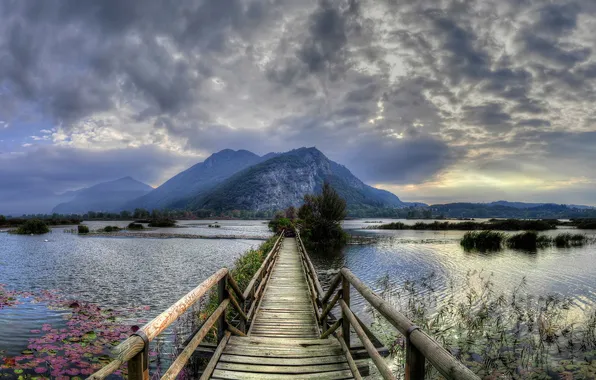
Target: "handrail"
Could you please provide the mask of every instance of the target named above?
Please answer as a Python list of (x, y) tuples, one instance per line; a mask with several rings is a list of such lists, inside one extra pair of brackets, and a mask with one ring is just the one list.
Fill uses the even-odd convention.
[[(473, 372), (456, 359), (444, 348), (437, 342), (416, 326), (402, 314), (395, 310), (392, 306), (377, 295), (361, 281), (347, 268), (342, 268), (341, 272), (343, 277), (382, 315), (401, 333), (407, 338), (407, 343), (414, 348), (436, 368), (442, 375), (448, 379), (464, 379), (475, 380), (479, 379)], [(424, 365), (424, 360), (422, 360), (422, 368)]]
[[(440, 373), (448, 380), (480, 380), (477, 376), (437, 342), (376, 294), (359, 279), (348, 269), (344, 267), (332, 280), (326, 293), (317, 288), (318, 303), (322, 310), (319, 319), (322, 333), (320, 338), (326, 338), (332, 334), (342, 341), (342, 345), (350, 349), (350, 326), (354, 329), (363, 345), (384, 379), (395, 379), (392, 372), (379, 354), (371, 339), (376, 340), (370, 331), (359, 319), (350, 308), (350, 286), (354, 287), (364, 298), (371, 305), (397, 329), (400, 333), (406, 337), (406, 357), (405, 380), (424, 379), (426, 359)], [(312, 277), (313, 282), (320, 285), (316, 273), (297, 230), (297, 237), (307, 268), (306, 273)], [(327, 327), (326, 319), (337, 302), (342, 310), (342, 317), (334, 322), (332, 326)], [(336, 291), (341, 283), (341, 289)], [(337, 331), (341, 325), (342, 331)]]
[[(283, 238), (283, 230), (260, 267), (251, 280), (243, 293), (227, 268), (220, 269), (147, 324), (121, 343), (114, 349), (115, 359), (89, 377), (88, 379), (101, 380), (113, 373), (122, 365), (128, 361), (129, 380), (144, 380), (149, 379), (148, 365), (149, 359), (148, 347), (150, 342), (182, 315), (185, 311), (200, 299), (217, 284), (218, 288), (218, 307), (189, 338), (186, 342), (184, 348), (161, 379), (175, 379), (198, 346), (213, 326), (217, 323), (218, 327), (218, 342), (224, 346), (229, 334), (245, 335), (246, 323), (250, 324), (250, 314), (246, 312), (247, 301), (252, 301), (253, 307), (258, 301), (260, 291), (264, 286), (268, 278), (267, 274), (280, 249), (280, 242)], [(226, 310), (230, 304), (242, 319), (238, 329), (226, 321)], [(234, 295), (242, 302), (242, 306), (236, 299)], [(258, 282), (258, 290), (254, 289)]]

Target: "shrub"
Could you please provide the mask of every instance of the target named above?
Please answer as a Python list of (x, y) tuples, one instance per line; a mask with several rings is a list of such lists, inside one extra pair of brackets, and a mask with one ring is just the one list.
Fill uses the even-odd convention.
[(378, 226), (374, 226), (371, 228), (378, 229), (399, 230), (407, 229), (405, 228), (407, 227), (404, 223), (400, 222), (394, 222), (392, 223), (386, 224)]
[(143, 225), (139, 223), (132, 222), (126, 227), (130, 230), (140, 230), (144, 229), (144, 227)]
[(287, 218), (283, 217), (281, 218), (276, 218), (270, 221), (268, 225), (269, 229), (274, 232), (279, 234), (282, 230), (287, 229), (293, 229), (293, 224), (291, 220)]
[(79, 234), (85, 234), (89, 233), (89, 230), (88, 226), (84, 225), (78, 225), (77, 228)]
[(476, 231), (466, 232), (460, 243), (466, 250), (471, 250), (475, 249), (480, 251), (484, 251), (499, 250), (502, 246), (502, 242), (506, 239), (503, 233), (487, 230), (485, 231)]
[(176, 225), (176, 221), (168, 218), (161, 218), (159, 219), (153, 219), (149, 222), (149, 226), (152, 227), (173, 227)]
[(103, 228), (104, 233), (105, 232), (117, 232), (121, 230), (121, 228), (117, 226), (107, 226)]
[(18, 227), (16, 233), (19, 234), (44, 234), (49, 232), (50, 230), (46, 223), (39, 219), (29, 219), (22, 224)]

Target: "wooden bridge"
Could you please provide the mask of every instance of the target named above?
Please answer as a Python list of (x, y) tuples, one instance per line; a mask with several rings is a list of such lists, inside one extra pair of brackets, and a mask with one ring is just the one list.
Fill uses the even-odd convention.
[[(149, 343), (217, 284), (219, 306), (188, 339), (184, 348), (161, 379), (175, 379), (195, 352), (211, 329), (217, 326), (218, 341), (200, 379), (359, 379), (368, 372), (369, 358), (373, 362), (381, 378), (396, 379), (385, 356), (389, 353), (350, 308), (350, 295), (352, 287), (406, 338), (405, 379), (423, 379), (427, 370), (427, 364), (432, 366), (446, 379), (479, 379), (435, 341), (372, 291), (346, 268), (342, 269), (330, 284), (329, 289), (324, 292), (300, 237), (285, 237), (282, 233), (245, 290), (241, 291), (227, 269), (221, 269), (122, 343), (116, 347), (114, 360), (89, 378), (103, 379), (128, 362), (128, 378), (132, 380), (149, 380)], [(361, 342), (359, 346), (350, 344), (352, 329)], [(337, 308), (342, 316), (337, 319), (333, 313)]]

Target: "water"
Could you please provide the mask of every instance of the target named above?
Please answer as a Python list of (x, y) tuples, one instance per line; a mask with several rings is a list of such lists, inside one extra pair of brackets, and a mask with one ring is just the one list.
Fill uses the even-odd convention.
[[(208, 228), (216, 221), (186, 221), (178, 223), (181, 227), (159, 229), (155, 231), (181, 234), (245, 236), (252, 239), (213, 239), (86, 237), (63, 233), (63, 228), (55, 228), (51, 234), (39, 236), (22, 236), (0, 233), (0, 283), (13, 290), (36, 292), (52, 289), (69, 298), (97, 303), (102, 307), (120, 309), (147, 305), (150, 309), (140, 311), (139, 317), (150, 319), (160, 313), (219, 268), (231, 265), (243, 252), (260, 244), (255, 238), (268, 236), (267, 225), (262, 221), (218, 221), (222, 228)], [(406, 280), (415, 280), (434, 273), (433, 291), (440, 299), (449, 295), (449, 283), (461, 284), (469, 271), (483, 271), (487, 276), (492, 273), (496, 291), (509, 292), (525, 277), (527, 281), (527, 291), (537, 296), (555, 293), (570, 297), (578, 312), (594, 308), (596, 300), (596, 245), (565, 249), (550, 248), (531, 253), (506, 249), (502, 251), (488, 254), (464, 252), (459, 243), (463, 231), (396, 231), (364, 229), (375, 224), (365, 222), (379, 219), (347, 220), (344, 225), (351, 233), (375, 238), (373, 244), (349, 245), (337, 254), (326, 256), (311, 255), (325, 288), (335, 269), (346, 266), (373, 289), (379, 289), (378, 279), (388, 274), (391, 287), (398, 289)], [(21, 304), (0, 309), (0, 355), (15, 355), (27, 347), (31, 330), (40, 329), (43, 323), (60, 326), (65, 311), (48, 309), (43, 303), (34, 303), (25, 299)], [(91, 230), (110, 225), (126, 226), (128, 222), (89, 222)], [(366, 320), (363, 300), (353, 295), (353, 304), (358, 313)], [(584, 231), (595, 238), (596, 232)], [(548, 235), (566, 231), (549, 231)]]
[[(39, 236), (24, 236), (0, 233), (0, 284), (4, 284), (6, 289), (37, 294), (46, 290), (54, 290), (63, 297), (99, 304), (103, 308), (123, 309), (145, 307), (137, 311), (135, 317), (150, 320), (223, 266), (231, 267), (236, 259), (249, 249), (257, 247), (262, 241), (254, 239), (190, 239), (172, 238), (168, 239), (82, 236), (63, 232), (73, 227), (53, 228), (52, 233)], [(0, 357), (17, 355), (27, 347), (29, 339), (33, 336), (30, 330), (39, 330), (45, 322), (56, 328), (63, 328), (65, 311), (48, 309), (43, 303), (37, 303), (25, 298), (18, 305), (0, 308)], [(218, 221), (222, 228), (194, 227), (191, 222), (181, 222), (182, 228), (160, 229), (156, 231), (170, 230), (174, 233), (205, 235), (205, 230), (217, 230), (218, 235), (239, 235), (251, 237), (270, 237), (266, 223), (250, 221)], [(109, 225), (126, 226), (128, 222), (110, 222), (86, 222), (92, 230)]]
[[(384, 275), (388, 275), (391, 289), (399, 289), (408, 280), (416, 280), (434, 274), (433, 291), (439, 299), (445, 298), (450, 294), (449, 286), (452, 281), (456, 286), (464, 283), (468, 272), (481, 272), (487, 277), (491, 275), (495, 290), (508, 294), (525, 278), (527, 282), (526, 292), (538, 296), (557, 294), (571, 298), (578, 312), (594, 308), (596, 301), (596, 244), (577, 248), (554, 248), (540, 249), (534, 253), (508, 249), (491, 253), (465, 252), (459, 242), (465, 231), (364, 230), (372, 225), (361, 220), (350, 220), (343, 224), (352, 234), (376, 238), (374, 244), (348, 245), (338, 254), (325, 257), (311, 256), (324, 285), (334, 276), (330, 268), (348, 267), (352, 272), (373, 289), (380, 290), (379, 279)], [(596, 231), (581, 231), (563, 228), (543, 233), (551, 236), (565, 232), (582, 233), (596, 239)], [(355, 296), (353, 302), (356, 308), (364, 309), (364, 300)], [(417, 221), (399, 220), (411, 224)], [(382, 220), (386, 223), (394, 220)]]

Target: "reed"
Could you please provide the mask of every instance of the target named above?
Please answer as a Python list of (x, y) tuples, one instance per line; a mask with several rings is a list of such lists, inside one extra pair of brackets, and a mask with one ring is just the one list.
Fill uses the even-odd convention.
[[(583, 312), (573, 308), (571, 300), (556, 295), (536, 296), (528, 293), (526, 279), (521, 279), (519, 284), (503, 291), (496, 289), (492, 279), (493, 275), (482, 272), (469, 272), (463, 282), (458, 284), (448, 279), (448, 291), (440, 295), (435, 288), (438, 281), (444, 281), (433, 274), (415, 281), (409, 281), (395, 288), (391, 285), (390, 276), (386, 276), (379, 281), (382, 297), (393, 304), (418, 326), (431, 335), (481, 378), (534, 379), (579, 379), (594, 378), (596, 371), (596, 310), (589, 310), (580, 318), (576, 317)], [(375, 334), (391, 349), (398, 374), (403, 373), (405, 353), (405, 339), (399, 335), (378, 315), (373, 312), (373, 327)], [(442, 378), (429, 367), (426, 379), (437, 379)]]

